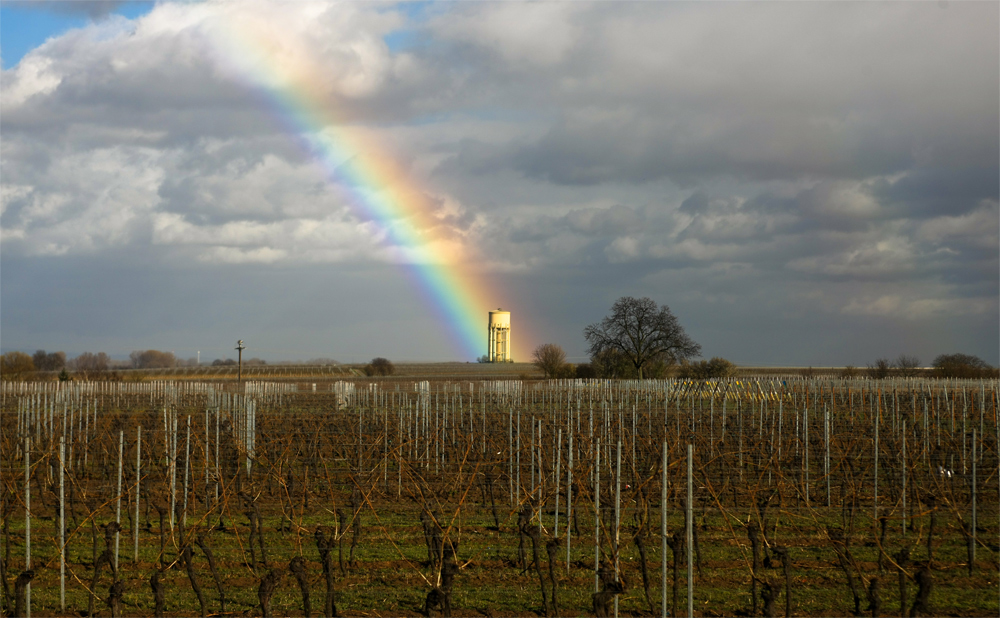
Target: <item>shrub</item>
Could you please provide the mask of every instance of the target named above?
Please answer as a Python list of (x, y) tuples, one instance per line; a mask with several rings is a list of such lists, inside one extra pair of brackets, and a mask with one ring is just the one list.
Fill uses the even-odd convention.
[(846, 365), (840, 373), (840, 377), (844, 379), (849, 379), (858, 377), (859, 373), (858, 369), (852, 365)]
[(36, 370), (31, 356), (23, 352), (17, 351), (12, 351), (0, 356), (0, 377), (4, 380), (17, 380)]
[(736, 374), (736, 367), (732, 362), (720, 357), (714, 357), (709, 360), (703, 360), (691, 363), (691, 362), (682, 363), (678, 374), (680, 378), (701, 380), (730, 377)]
[(393, 363), (387, 359), (382, 357), (376, 357), (362, 369), (365, 375), (370, 377), (375, 376), (389, 376), (394, 374), (395, 369)]
[(866, 371), (867, 377), (873, 380), (879, 380), (888, 378), (890, 376), (891, 368), (891, 364), (889, 360), (885, 358), (878, 358), (874, 364), (868, 364)]
[(560, 369), (556, 377), (560, 379), (572, 379), (576, 377), (576, 366), (570, 363), (565, 363)]
[(606, 349), (592, 355), (590, 365), (596, 377), (607, 379), (622, 379), (635, 377), (637, 375), (634, 368), (625, 356), (621, 353), (612, 349)]
[(173, 353), (156, 350), (146, 350), (144, 351), (133, 351), (130, 355), (130, 361), (133, 368), (138, 368), (142, 369), (149, 368), (170, 368), (176, 366), (176, 359)]
[(973, 379), (997, 377), (1000, 373), (982, 359), (976, 356), (958, 353), (940, 355), (933, 361), (934, 373), (937, 377)]

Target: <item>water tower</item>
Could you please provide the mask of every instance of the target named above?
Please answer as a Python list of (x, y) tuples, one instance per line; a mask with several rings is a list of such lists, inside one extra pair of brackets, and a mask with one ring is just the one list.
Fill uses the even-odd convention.
[(498, 310), (489, 312), (488, 335), (488, 356), (489, 362), (512, 362), (511, 356), (510, 337), (510, 312), (499, 309)]

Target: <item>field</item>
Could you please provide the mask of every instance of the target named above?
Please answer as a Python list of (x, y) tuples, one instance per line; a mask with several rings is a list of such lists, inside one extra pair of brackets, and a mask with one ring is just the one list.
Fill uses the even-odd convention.
[[(307, 381), (204, 381), (13, 383), (0, 384), (4, 609), (34, 615), (305, 615), (304, 591), (312, 614), (336, 615), (579, 616), (604, 611), (626, 615), (684, 615), (690, 600), (694, 615), (902, 615), (996, 616), (1000, 607), (997, 381), (883, 380), (879, 381), (764, 377), (701, 383), (673, 381), (606, 382), (463, 379), (444, 369), (434, 380), (319, 377)], [(64, 592), (61, 596), (61, 555), (65, 547)], [(159, 602), (150, 579), (162, 586)]]

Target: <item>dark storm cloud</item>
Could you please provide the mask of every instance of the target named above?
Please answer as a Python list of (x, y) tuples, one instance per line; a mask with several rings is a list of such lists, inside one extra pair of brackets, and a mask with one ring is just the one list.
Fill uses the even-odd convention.
[[(816, 133), (808, 127), (795, 128), (795, 119), (781, 122), (754, 119), (750, 114), (740, 117), (738, 126), (701, 126), (694, 110), (682, 110), (679, 115), (692, 114), (680, 122), (675, 116), (666, 122), (651, 114), (643, 118), (643, 111), (625, 112), (628, 118), (572, 119), (563, 121), (535, 143), (519, 148), (509, 154), (512, 167), (526, 175), (564, 184), (584, 186), (609, 182), (634, 183), (667, 178), (686, 186), (718, 175), (730, 175), (753, 180), (790, 179), (805, 175), (825, 175), (839, 177), (860, 177), (890, 173), (903, 169), (913, 161), (904, 143), (894, 148), (874, 137), (871, 149), (863, 143), (853, 147), (836, 147), (832, 153), (827, 145), (846, 136), (833, 130)], [(722, 112), (739, 116), (739, 109)], [(866, 131), (863, 126), (854, 131)]]
[(873, 195), (902, 216), (916, 218), (926, 218), (944, 215), (960, 215), (979, 208), (984, 200), (996, 202), (1000, 200), (1000, 166), (985, 166), (916, 168), (908, 172), (901, 178), (895, 181), (881, 180), (873, 185)]
[[(877, 9), (830, 5), (790, 6), (765, 5), (693, 7), (675, 4), (645, 5), (627, 13), (584, 5), (558, 11), (535, 9), (532, 21), (548, 19), (557, 32), (576, 33), (513, 45), (522, 36), (499, 29), (513, 17), (506, 7), (466, 7), (465, 33), (442, 25), (439, 29), (483, 53), (465, 57), (476, 66), (474, 85), (488, 89), (502, 83), (504, 88), (493, 93), (498, 101), (528, 100), (555, 118), (546, 132), (527, 142), (509, 144), (503, 163), (530, 177), (572, 185), (648, 182), (662, 177), (689, 184), (725, 174), (748, 179), (791, 179), (806, 175), (856, 179), (895, 173), (931, 159), (943, 165), (997, 164), (994, 136), (998, 131), (996, 81), (974, 77), (998, 72), (996, 38), (987, 26), (963, 21), (967, 7), (947, 13), (925, 7), (881, 6)], [(500, 159), (495, 145), (467, 143), (461, 156), (493, 165)], [(534, 60), (517, 52), (536, 48), (542, 60)], [(982, 36), (962, 40), (973, 31)]]

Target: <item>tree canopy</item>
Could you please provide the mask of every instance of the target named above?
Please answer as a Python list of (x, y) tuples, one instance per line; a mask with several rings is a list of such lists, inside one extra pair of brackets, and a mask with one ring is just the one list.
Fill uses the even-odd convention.
[(394, 374), (395, 368), (391, 361), (383, 357), (375, 357), (369, 364), (365, 366), (363, 370), (366, 376), (389, 376)]
[(559, 378), (565, 371), (566, 359), (564, 350), (560, 346), (550, 343), (539, 345), (532, 353), (533, 364), (544, 373), (547, 378)]
[(736, 375), (736, 366), (731, 362), (726, 359), (719, 357), (713, 357), (712, 359), (699, 361), (690, 363), (683, 362), (678, 377), (699, 380), (705, 380), (730, 377)]
[(11, 351), (0, 356), (0, 379), (7, 380), (17, 380), (34, 371), (35, 367), (31, 356), (23, 352), (17, 351)]
[(659, 362), (676, 363), (699, 355), (702, 347), (689, 337), (666, 305), (659, 306), (650, 298), (621, 297), (615, 302), (609, 315), (599, 322), (586, 327), (584, 334), (589, 345), (592, 358), (598, 359), (609, 356), (622, 357), (631, 365), (640, 380), (643, 376), (643, 369), (652, 363)]
[(32, 357), (33, 362), (36, 370), (43, 371), (57, 371), (63, 369), (66, 365), (66, 355), (63, 351), (48, 353), (44, 350), (37, 350)]
[(106, 353), (100, 352), (96, 354), (88, 352), (84, 352), (68, 363), (70, 369), (81, 372), (88, 373), (94, 373), (107, 371), (111, 364), (111, 359)]
[(134, 351), (130, 354), (130, 361), (133, 367), (142, 369), (149, 368), (168, 368), (176, 366), (176, 359), (173, 353), (156, 350)]
[(977, 356), (959, 353), (938, 355), (933, 362), (935, 373), (938, 377), (953, 378), (964, 378), (971, 379), (997, 377), (998, 371), (991, 366), (985, 361)]

